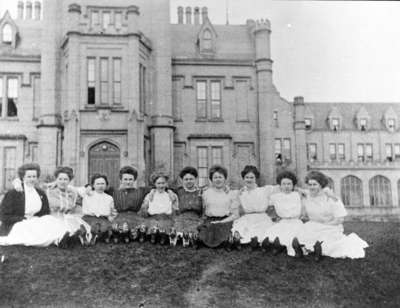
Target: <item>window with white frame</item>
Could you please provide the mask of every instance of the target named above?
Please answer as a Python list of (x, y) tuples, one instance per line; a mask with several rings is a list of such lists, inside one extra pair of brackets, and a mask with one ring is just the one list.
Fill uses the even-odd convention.
[(97, 11), (92, 11), (90, 17), (91, 15), (91, 27), (93, 28), (97, 26), (98, 24), (99, 26), (99, 12)]
[(108, 64), (109, 66), (108, 58), (100, 58), (100, 103), (103, 104), (108, 104), (109, 92), (109, 81)]
[(345, 159), (345, 145), (343, 143), (339, 143), (337, 146), (338, 152), (337, 150), (338, 154), (338, 160), (340, 161), (344, 161)]
[(280, 164), (291, 159), (291, 145), (290, 138), (276, 138), (275, 141), (275, 147), (274, 145), (276, 164)]
[(208, 181), (208, 171), (211, 166), (216, 165), (223, 165), (223, 146), (197, 146), (197, 166), (199, 177), (199, 186), (203, 186), (207, 185)]
[(393, 151), (392, 144), (385, 144), (385, 150), (386, 160), (391, 162), (392, 160), (393, 162)]
[(115, 28), (118, 30), (122, 28), (122, 12), (115, 12)]
[(394, 143), (394, 159), (396, 160), (400, 160), (400, 143), (396, 143), (395, 145)]
[(365, 161), (364, 152), (364, 145), (362, 144), (358, 144), (357, 147), (357, 159), (359, 162), (363, 162)]
[(109, 26), (111, 18), (110, 12), (103, 12), (102, 15), (102, 27), (103, 29), (107, 29)]
[(357, 158), (359, 162), (372, 161), (373, 159), (373, 145), (369, 143), (365, 144), (357, 144)]
[(369, 184), (370, 205), (373, 207), (392, 207), (392, 199), (391, 184), (389, 179), (381, 175), (377, 175), (370, 179)]
[(274, 148), (276, 164), (277, 163), (279, 164), (283, 162), (282, 151), (282, 143), (281, 139), (275, 139), (275, 143)]
[(222, 118), (221, 93), (221, 81), (217, 80), (200, 80), (196, 82), (196, 104), (197, 120), (203, 120), (207, 119), (212, 120), (217, 120)]
[(88, 58), (87, 61), (87, 104), (90, 105), (94, 105), (96, 102), (96, 59), (94, 58)]
[(203, 33), (203, 49), (206, 50), (212, 50), (212, 35), (210, 30), (206, 29)]
[(360, 121), (360, 130), (362, 131), (366, 131), (367, 127), (367, 120), (366, 118), (362, 118), (358, 121)]
[(390, 131), (394, 131), (395, 129), (396, 122), (394, 118), (391, 118), (387, 119), (387, 126)]
[(308, 161), (312, 162), (317, 160), (317, 144), (315, 143), (308, 143), (307, 146), (307, 155)]
[(119, 58), (113, 58), (113, 103), (116, 104), (121, 104), (121, 59)]
[(358, 178), (356, 176), (351, 175), (344, 177), (341, 181), (341, 197), (344, 204), (345, 205), (351, 207), (359, 207), (363, 206), (363, 194), (362, 181)]
[(373, 148), (372, 144), (368, 144), (370, 143), (366, 144), (365, 145), (365, 151), (366, 161), (372, 161), (373, 159)]
[(329, 145), (329, 156), (331, 161), (333, 161), (337, 159), (336, 144), (332, 143), (330, 144)]
[(3, 43), (9, 44), (12, 43), (12, 28), (10, 24), (6, 23), (3, 27), (2, 32), (2, 39)]
[(11, 118), (18, 116), (18, 89), (19, 85), (18, 84), (18, 77), (10, 76), (0, 76), (0, 117), (4, 117)]

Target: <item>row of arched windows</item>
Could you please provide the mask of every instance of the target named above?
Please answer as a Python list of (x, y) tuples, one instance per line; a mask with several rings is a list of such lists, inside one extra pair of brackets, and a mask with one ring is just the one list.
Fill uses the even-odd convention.
[[(369, 180), (369, 203), (371, 207), (393, 207), (391, 183), (389, 179), (384, 176), (380, 175), (376, 175)], [(353, 207), (361, 207), (365, 205), (365, 201), (363, 199), (363, 189), (362, 180), (357, 177), (353, 175), (349, 175), (343, 178), (342, 178), (340, 183), (341, 187), (341, 197), (343, 202), (346, 206)], [(400, 179), (397, 183), (397, 188), (400, 196)], [(330, 181), (331, 188), (333, 188), (332, 183), (334, 182)], [(400, 197), (399, 198), (399, 206), (400, 204)]]

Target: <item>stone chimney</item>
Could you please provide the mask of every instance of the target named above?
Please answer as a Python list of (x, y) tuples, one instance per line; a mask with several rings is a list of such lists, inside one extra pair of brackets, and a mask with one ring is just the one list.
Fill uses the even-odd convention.
[(203, 7), (201, 12), (202, 16), (202, 23), (203, 23), (207, 20), (208, 16), (208, 9), (207, 7)]
[(178, 12), (178, 24), (182, 24), (184, 23), (183, 19), (184, 21), (184, 10), (182, 6), (179, 6), (177, 10)]
[(19, 19), (23, 19), (24, 5), (23, 1), (18, 1), (17, 10), (17, 18)]
[(200, 23), (200, 9), (199, 7), (195, 7), (194, 10), (194, 23), (195, 25), (199, 25)]
[(191, 7), (186, 7), (186, 24), (191, 24), (192, 22), (191, 23), (191, 18), (192, 12)]
[(32, 2), (30, 1), (26, 1), (26, 14), (25, 19), (32, 19)]
[(41, 3), (39, 1), (35, 1), (34, 6), (34, 19), (36, 20), (40, 20), (41, 18)]

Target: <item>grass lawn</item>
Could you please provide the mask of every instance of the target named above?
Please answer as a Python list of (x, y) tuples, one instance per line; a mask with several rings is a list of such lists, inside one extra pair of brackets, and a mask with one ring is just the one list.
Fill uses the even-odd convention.
[(0, 264), (0, 307), (138, 307), (143, 303), (145, 307), (400, 307), (400, 224), (392, 223), (350, 222), (345, 224), (346, 232), (354, 231), (370, 244), (366, 259), (358, 260), (324, 258), (320, 263), (315, 263), (310, 256), (300, 260), (281, 255), (275, 257), (260, 251), (253, 252), (248, 250), (228, 252), (222, 249), (205, 249), (195, 250), (191, 248), (154, 246), (149, 243), (113, 244), (99, 244), (90, 248), (77, 247), (67, 250), (55, 248), (0, 247), (1, 252), (6, 255), (6, 261)]

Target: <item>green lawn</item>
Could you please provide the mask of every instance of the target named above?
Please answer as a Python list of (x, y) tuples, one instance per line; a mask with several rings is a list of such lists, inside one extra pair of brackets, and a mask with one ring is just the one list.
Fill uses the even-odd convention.
[(320, 263), (315, 263), (311, 257), (300, 260), (281, 255), (275, 257), (260, 251), (253, 252), (248, 250), (228, 252), (222, 249), (205, 249), (195, 250), (191, 248), (154, 246), (149, 243), (113, 244), (100, 244), (88, 248), (76, 247), (67, 251), (56, 248), (0, 247), (1, 252), (6, 255), (6, 261), (0, 265), (0, 306), (43, 307), (137, 307), (142, 303), (147, 307), (400, 307), (400, 224), (382, 223), (348, 222), (345, 226), (346, 232), (355, 231), (370, 244), (366, 258), (361, 260), (348, 260), (324, 258)]

